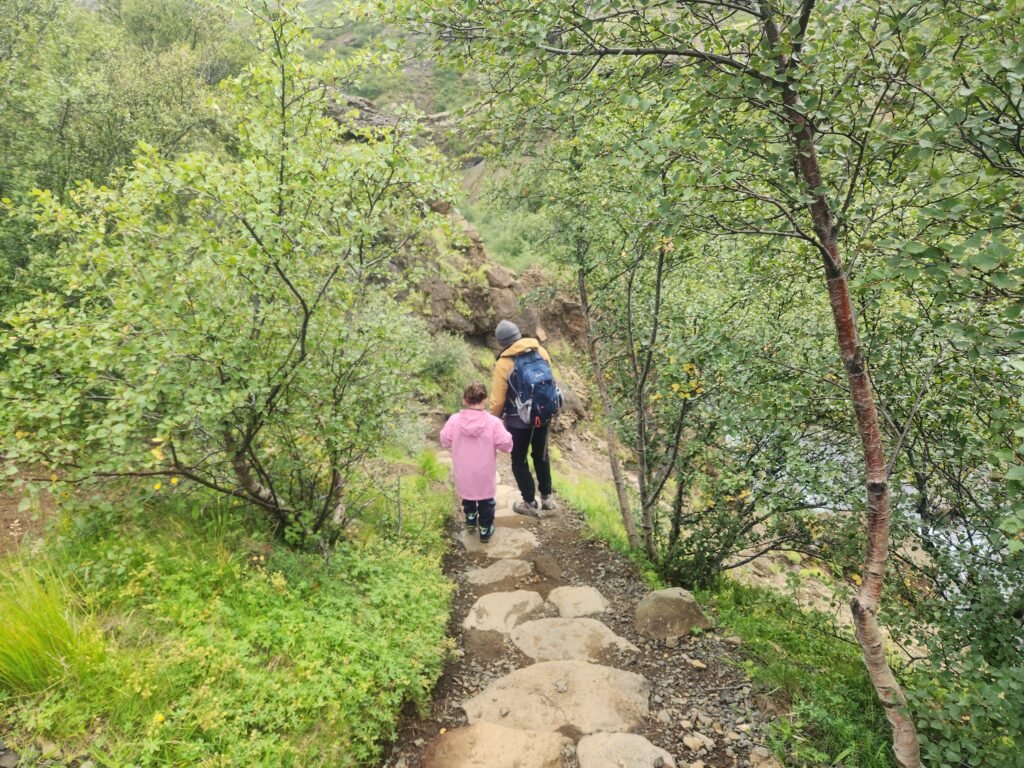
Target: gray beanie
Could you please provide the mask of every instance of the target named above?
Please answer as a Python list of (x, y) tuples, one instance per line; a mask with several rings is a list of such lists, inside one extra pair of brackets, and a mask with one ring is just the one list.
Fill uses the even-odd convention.
[(515, 324), (507, 320), (503, 320), (496, 326), (495, 335), (499, 344), (503, 349), (509, 347), (515, 342), (522, 338), (520, 330)]

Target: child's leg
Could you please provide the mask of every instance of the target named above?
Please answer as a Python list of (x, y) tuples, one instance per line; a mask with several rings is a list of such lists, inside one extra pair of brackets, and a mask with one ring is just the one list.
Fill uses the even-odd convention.
[(474, 500), (463, 500), (462, 505), (466, 521), (467, 527), (476, 527), (478, 523), (478, 502)]
[(494, 531), (495, 503), (495, 499), (488, 499), (479, 501), (479, 518), (480, 516), (479, 531), (480, 540), (483, 544), (489, 541)]
[(493, 525), (495, 516), (496, 506), (495, 498), (478, 501), (479, 519), (479, 524), (482, 529), (486, 529)]

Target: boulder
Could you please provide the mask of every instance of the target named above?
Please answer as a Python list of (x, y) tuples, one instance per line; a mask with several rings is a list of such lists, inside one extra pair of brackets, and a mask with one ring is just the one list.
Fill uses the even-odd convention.
[(696, 627), (707, 629), (712, 626), (691, 593), (681, 588), (669, 588), (650, 593), (641, 600), (636, 609), (635, 620), (635, 628), (642, 635), (650, 639), (659, 640), (687, 635)]
[(676, 768), (676, 762), (670, 753), (652, 744), (645, 738), (636, 734), (610, 733), (602, 733), (586, 736), (580, 740), (577, 746), (577, 757), (580, 768), (651, 768), (659, 763), (665, 768)]
[(642, 675), (582, 661), (552, 661), (539, 663), (516, 671), (498, 680), (462, 705), (470, 723), (485, 721), (519, 729), (555, 732), (567, 727), (583, 734), (602, 732), (628, 732), (639, 727), (648, 714), (650, 684)]
[(536, 661), (547, 661), (574, 659), (597, 662), (607, 653), (616, 650), (637, 652), (636, 647), (616, 634), (600, 621), (587, 618), (544, 618), (523, 623), (511, 630), (510, 639), (523, 653)]
[(462, 623), (463, 628), (467, 630), (489, 630), (508, 633), (529, 614), (543, 607), (543, 600), (537, 592), (518, 590), (513, 592), (497, 592), (486, 595), (477, 600)]
[(606, 598), (594, 587), (583, 586), (581, 587), (558, 587), (549, 593), (548, 600), (558, 608), (561, 617), (578, 617), (592, 615), (606, 612), (610, 607)]
[(490, 310), (494, 318), (499, 319), (510, 317), (515, 315), (518, 310), (518, 299), (515, 292), (511, 289), (507, 288), (490, 288), (488, 297), (489, 297)]
[(503, 266), (491, 264), (485, 268), (485, 275), (489, 286), (493, 288), (504, 289), (513, 288), (515, 281), (515, 275), (509, 270)]
[(486, 722), (481, 722), (446, 732), (432, 742), (425, 751), (422, 763), (423, 768), (520, 768), (525, 765), (534, 768), (562, 768), (564, 761), (562, 756), (563, 750), (571, 744), (570, 740), (556, 733), (517, 730)]

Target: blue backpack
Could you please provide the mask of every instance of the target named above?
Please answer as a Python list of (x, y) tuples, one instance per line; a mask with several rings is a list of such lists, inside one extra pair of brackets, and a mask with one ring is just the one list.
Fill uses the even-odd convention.
[(506, 413), (516, 413), (524, 423), (538, 427), (548, 423), (561, 407), (562, 401), (561, 393), (556, 385), (551, 367), (536, 349), (530, 349), (516, 356), (514, 367), (508, 378), (509, 389), (506, 401)]

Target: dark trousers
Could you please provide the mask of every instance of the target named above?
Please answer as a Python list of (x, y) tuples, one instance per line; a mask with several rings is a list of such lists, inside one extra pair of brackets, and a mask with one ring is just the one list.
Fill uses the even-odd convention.
[(475, 513), (478, 517), (478, 523), (483, 528), (487, 528), (493, 524), (495, 516), (496, 503), (494, 498), (483, 500), (462, 500), (463, 512), (468, 516)]
[(547, 442), (549, 425), (544, 425), (539, 427), (517, 428), (509, 428), (513, 438), (513, 447), (511, 453), (512, 470), (519, 490), (524, 500), (528, 502), (535, 501), (536, 491), (533, 477), (526, 459), (529, 451), (537, 478), (537, 485), (542, 496), (550, 495), (552, 491), (552, 484)]

